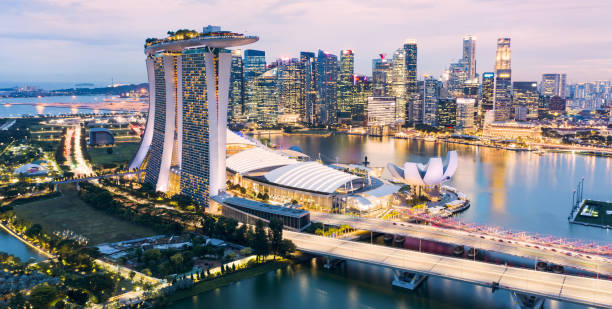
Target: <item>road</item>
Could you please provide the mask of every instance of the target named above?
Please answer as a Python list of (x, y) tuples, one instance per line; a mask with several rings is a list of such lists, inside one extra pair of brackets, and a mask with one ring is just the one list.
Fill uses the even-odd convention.
[(302, 233), (293, 232), (285, 230), (283, 234), (285, 239), (291, 240), (300, 251), (336, 258), (356, 261), (401, 270), (436, 276), (489, 287), (495, 282), (499, 284), (499, 288), (511, 291), (576, 303), (602, 307), (612, 307), (612, 281), (570, 276), (491, 264), (477, 261), (447, 257), (388, 247), (348, 241)]
[(334, 214), (310, 212), (311, 221), (332, 225), (348, 224), (353, 228), (388, 234), (399, 235), (457, 245), (461, 245), (508, 254), (515, 256), (541, 260), (561, 265), (574, 267), (605, 275), (612, 276), (612, 261), (606, 258), (593, 256), (589, 259), (586, 255), (578, 256), (577, 252), (570, 256), (566, 255), (566, 251), (539, 246), (535, 248), (531, 245), (514, 241), (511, 243), (487, 236), (456, 230), (424, 225), (401, 222), (394, 222), (378, 219), (349, 216)]

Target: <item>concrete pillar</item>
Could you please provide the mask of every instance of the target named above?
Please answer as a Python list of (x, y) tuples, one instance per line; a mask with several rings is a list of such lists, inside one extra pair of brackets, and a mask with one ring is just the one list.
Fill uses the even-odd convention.
[(414, 290), (424, 281), (428, 278), (428, 276), (416, 273), (407, 272), (398, 270), (393, 270), (394, 276), (392, 283), (392, 285), (398, 287), (410, 290)]
[(511, 296), (513, 301), (514, 308), (519, 309), (538, 309), (543, 308), (544, 303), (545, 299), (542, 297), (515, 292), (511, 292)]
[(335, 269), (336, 268), (341, 264), (347, 261), (339, 259), (337, 259), (326, 256), (325, 259), (326, 261), (324, 265), (324, 269), (331, 270)]
[(74, 183), (76, 184), (76, 190), (79, 191), (80, 191), (80, 186), (78, 181)]

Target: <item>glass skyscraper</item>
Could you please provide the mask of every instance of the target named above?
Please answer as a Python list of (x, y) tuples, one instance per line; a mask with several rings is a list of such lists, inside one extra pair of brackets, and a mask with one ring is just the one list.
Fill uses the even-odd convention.
[(495, 92), (494, 101), (495, 121), (506, 121), (510, 119), (510, 114), (512, 90), (511, 67), (511, 51), (510, 46), (511, 38), (499, 38), (497, 42), (496, 60), (495, 69)]
[(319, 50), (317, 58), (317, 81), (316, 85), (318, 94), (317, 102), (315, 108), (315, 123), (319, 125), (330, 125), (336, 123), (337, 90), (338, 72), (339, 69), (337, 56), (327, 52)]
[[(514, 112), (514, 116), (515, 120), (535, 120), (538, 118), (539, 96), (537, 85), (537, 82), (533, 81), (527, 82), (513, 82), (513, 96), (512, 111)], [(526, 110), (526, 119), (518, 119), (523, 117), (517, 117), (517, 108)]]
[(314, 52), (300, 52), (300, 62), (303, 73), (304, 83), (302, 99), (303, 111), (304, 109), (303, 121), (309, 124), (315, 124), (315, 108), (317, 101), (316, 80), (316, 58)]
[(352, 50), (342, 50), (340, 53), (340, 68), (338, 80), (337, 115), (339, 121), (346, 120), (350, 121), (351, 117), (351, 106), (353, 103), (353, 86), (354, 64), (354, 54)]
[(249, 121), (256, 120), (259, 113), (257, 109), (258, 101), (256, 91), (255, 78), (262, 74), (266, 71), (266, 66), (265, 51), (255, 50), (245, 50), (244, 53), (243, 65), (244, 69), (244, 114)]
[(407, 104), (406, 111), (407, 113), (406, 120), (415, 123), (422, 123), (423, 118), (422, 111), (422, 105), (419, 101), (417, 74), (417, 43), (413, 40), (407, 40), (404, 45), (403, 48), (405, 52), (406, 85), (406, 96)]

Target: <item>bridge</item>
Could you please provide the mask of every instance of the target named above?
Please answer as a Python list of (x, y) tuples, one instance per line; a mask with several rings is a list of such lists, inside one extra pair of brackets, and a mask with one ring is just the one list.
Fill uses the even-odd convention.
[(120, 172), (116, 173), (103, 175), (90, 176), (88, 177), (74, 178), (62, 180), (55, 180), (48, 183), (50, 183), (54, 185), (70, 183), (77, 183), (87, 181), (93, 180), (97, 180), (105, 178), (119, 177), (132, 175), (136, 175), (139, 177), (139, 181), (140, 181), (141, 173), (145, 171), (146, 170), (135, 170), (133, 171)]
[(396, 274), (396, 282), (399, 277), (398, 273), (409, 272), (419, 276), (435, 276), (511, 292), (513, 297), (520, 308), (540, 308), (545, 298), (591, 306), (602, 307), (612, 307), (612, 281), (591, 278), (572, 276), (486, 263), (482, 262), (423, 253), (408, 250), (324, 237), (310, 234), (293, 232), (285, 230), (283, 234), (285, 239), (291, 240), (300, 251), (329, 258), (354, 261), (393, 269)]
[(349, 216), (334, 214), (310, 212), (311, 222), (317, 222), (329, 225), (337, 225), (347, 224), (353, 228), (380, 233), (410, 237), (454, 245), (462, 245), (474, 248), (502, 253), (510, 255), (540, 260), (565, 266), (569, 266), (593, 272), (596, 276), (600, 274), (612, 276), (612, 260), (605, 256), (589, 254), (576, 250), (570, 250), (556, 246), (552, 243), (547, 245), (540, 242), (536, 243), (531, 242), (527, 239), (523, 240), (511, 239), (498, 234), (472, 232), (436, 226), (402, 222), (396, 222), (379, 219)]

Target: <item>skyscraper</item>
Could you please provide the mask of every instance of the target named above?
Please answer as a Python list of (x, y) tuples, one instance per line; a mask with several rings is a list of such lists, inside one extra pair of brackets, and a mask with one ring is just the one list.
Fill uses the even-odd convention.
[(446, 128), (456, 128), (457, 108), (457, 104), (455, 98), (440, 98), (438, 102), (438, 126)]
[(265, 51), (255, 50), (245, 50), (243, 63), (244, 71), (244, 105), (244, 114), (248, 119), (250, 121), (256, 120), (258, 116), (257, 106), (255, 78), (266, 71), (266, 66)]
[(309, 124), (315, 124), (315, 111), (314, 111), (317, 101), (316, 80), (316, 60), (314, 52), (300, 52), (300, 61), (303, 72), (304, 83), (302, 101), (303, 99), (303, 121)]
[(407, 104), (406, 111), (407, 113), (406, 120), (415, 123), (422, 123), (422, 105), (419, 101), (417, 74), (417, 43), (413, 40), (407, 40), (403, 47), (405, 54), (406, 82), (406, 90), (407, 94), (406, 96)]
[(315, 110), (315, 124), (326, 125), (334, 124), (336, 120), (337, 92), (338, 69), (338, 61), (337, 56), (327, 52), (319, 50), (317, 58), (317, 84), (318, 98)]
[(233, 122), (234, 123), (243, 121), (244, 105), (244, 77), (242, 55), (241, 50), (231, 50), (232, 58), (230, 77), (230, 82), (228, 114), (228, 122)]
[(470, 35), (468, 35), (463, 38), (463, 55), (462, 59), (465, 64), (466, 62), (467, 68), (467, 79), (474, 79), (477, 77), (476, 64), (476, 38)]
[(405, 50), (400, 48), (394, 52), (392, 60), (392, 71), (391, 92), (391, 96), (394, 96), (396, 99), (396, 117), (400, 124), (404, 125), (406, 118), (406, 74), (405, 59), (406, 55)]
[(474, 108), (475, 100), (471, 98), (458, 98), (456, 102), (457, 115), (456, 118), (456, 129), (461, 132), (469, 131), (474, 129)]
[(271, 127), (276, 125), (278, 121), (279, 109), (279, 100), (278, 67), (270, 69), (254, 78), (254, 100), (257, 106), (257, 122), (264, 127)]
[(351, 108), (353, 93), (354, 58), (354, 54), (352, 50), (342, 50), (340, 53), (340, 68), (338, 80), (337, 115), (339, 121), (350, 121), (351, 117)]
[(278, 61), (278, 72), (277, 74), (279, 118), (279, 122), (286, 123), (295, 123), (304, 121), (302, 117), (305, 114), (303, 100), (302, 96), (304, 95), (304, 84), (305, 80), (303, 75), (304, 71), (302, 67), (302, 63), (297, 59), (290, 59)]
[(423, 93), (423, 124), (434, 126), (438, 126), (438, 100), (440, 97), (440, 93), (442, 82), (432, 76), (425, 76), (424, 82)]
[(538, 117), (538, 110), (539, 96), (537, 86), (537, 82), (533, 81), (529, 82), (513, 82), (513, 97), (512, 110), (515, 111), (524, 108), (526, 112), (525, 119), (522, 119), (522, 117), (517, 117), (516, 112), (514, 116), (515, 120), (536, 120)]
[(352, 119), (353, 121), (362, 122), (366, 120), (366, 109), (368, 98), (372, 96), (372, 84), (370, 80), (365, 76), (361, 75), (354, 75), (354, 93), (353, 104), (351, 109)]
[(386, 58), (385, 54), (380, 54), (379, 56), (380, 58), (373, 59), (372, 63), (373, 67), (372, 75), (373, 91), (373, 96), (391, 96), (392, 76), (392, 69), (391, 64)]
[(495, 73), (495, 94), (494, 99), (495, 121), (507, 121), (510, 117), (510, 112), (512, 91), (511, 74), (511, 59), (510, 38), (499, 38), (497, 42)]
[(554, 96), (558, 96), (565, 99), (566, 78), (566, 74), (552, 73), (554, 74), (543, 74), (541, 82), (541, 94), (543, 97), (550, 98)]
[(150, 104), (145, 132), (137, 153), (129, 164), (129, 168), (145, 168), (145, 182), (152, 184), (158, 191), (185, 194), (201, 205), (206, 207), (210, 195), (218, 195), (225, 188), (225, 143), (232, 57), (231, 52), (223, 48), (243, 45), (258, 41), (257, 37), (233, 33), (230, 38), (222, 37), (212, 34), (205, 27), (203, 36), (195, 31), (191, 31), (189, 36), (180, 36), (168, 41), (163, 40), (147, 41), (145, 49), (149, 86)]

